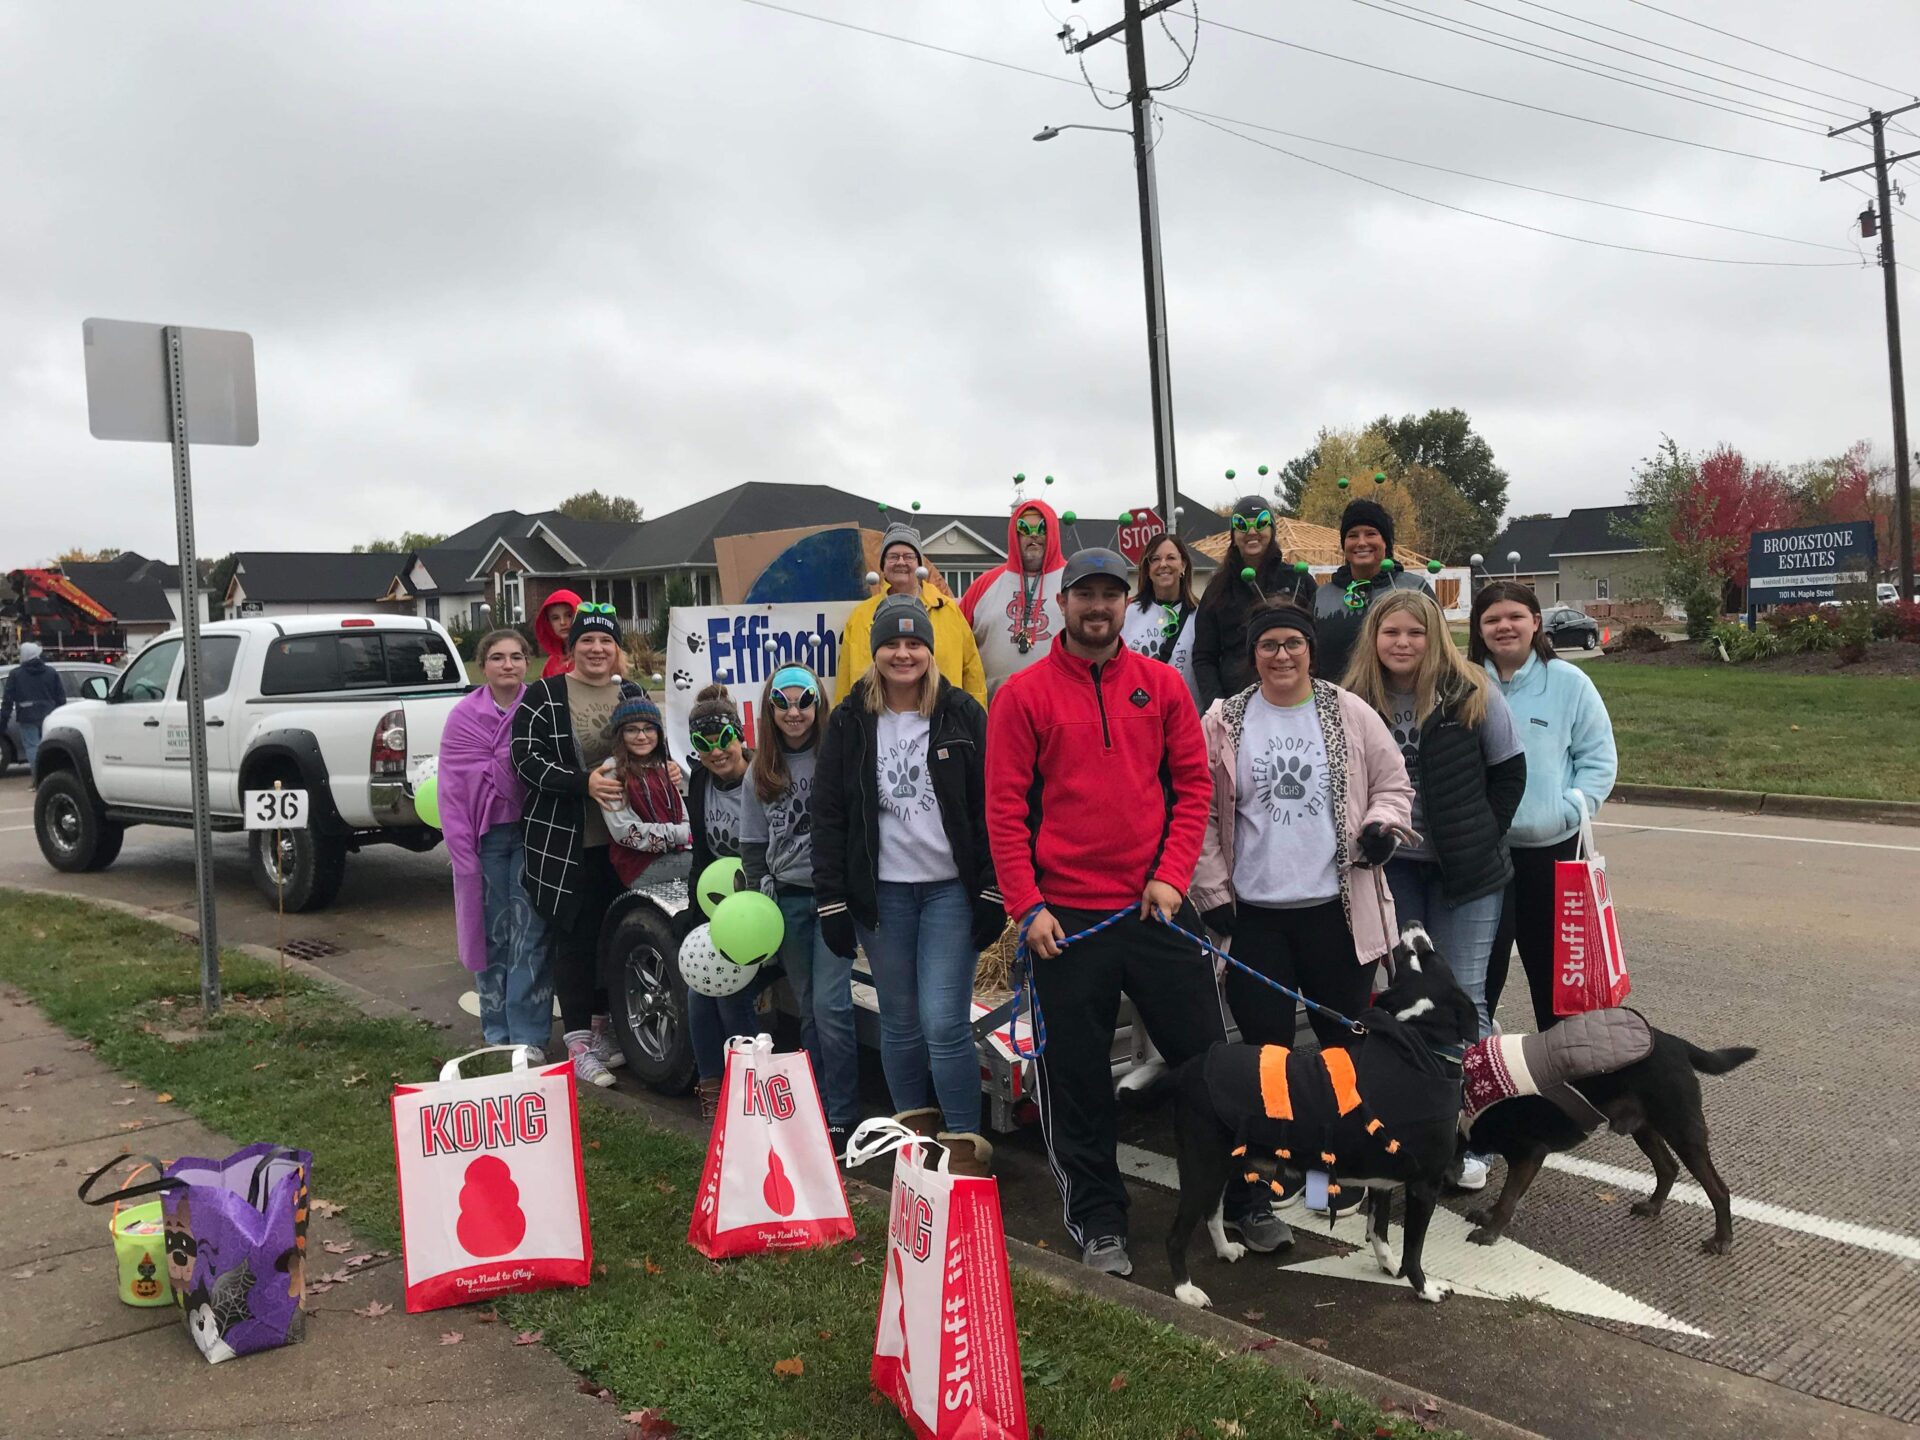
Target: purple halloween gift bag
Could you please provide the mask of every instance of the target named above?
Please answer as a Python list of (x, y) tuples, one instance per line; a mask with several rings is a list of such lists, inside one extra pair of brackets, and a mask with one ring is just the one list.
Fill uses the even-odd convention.
[(194, 1341), (207, 1360), (212, 1363), (300, 1340), (303, 1326), (304, 1273), (311, 1152), (257, 1143), (220, 1160), (184, 1156), (167, 1168), (162, 1196), (169, 1277)]

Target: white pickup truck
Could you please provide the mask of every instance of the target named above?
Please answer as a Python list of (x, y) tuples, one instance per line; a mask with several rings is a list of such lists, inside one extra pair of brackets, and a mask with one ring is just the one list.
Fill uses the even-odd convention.
[[(282, 891), (288, 911), (323, 909), (340, 889), (347, 853), (382, 842), (425, 852), (442, 838), (416, 816), (413, 784), (437, 762), (440, 739), (450, 709), (470, 687), (455, 645), (441, 625), (409, 616), (317, 615), (215, 622), (202, 628), (201, 646), (211, 811), (216, 832), (243, 829), (242, 793), (282, 784), (310, 792), (309, 829), (249, 832), (255, 882), (268, 898)], [(49, 716), (35, 766), (35, 829), (45, 859), (61, 871), (99, 870), (113, 862), (130, 825), (191, 826), (191, 793), (183, 636), (176, 630), (141, 650), (102, 697), (71, 701)]]

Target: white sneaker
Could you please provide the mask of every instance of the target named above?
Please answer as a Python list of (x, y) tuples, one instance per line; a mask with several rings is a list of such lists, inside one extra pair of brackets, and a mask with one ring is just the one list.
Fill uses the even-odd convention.
[(1485, 1188), (1489, 1175), (1489, 1164), (1485, 1158), (1471, 1153), (1465, 1153), (1448, 1176), (1449, 1181), (1457, 1188), (1468, 1191), (1478, 1191)]
[(627, 1064), (626, 1057), (612, 1035), (610, 1016), (596, 1016), (591, 1019), (593, 1052), (607, 1069), (619, 1069)]
[(568, 1032), (565, 1038), (577, 1082), (604, 1088), (612, 1087), (616, 1082), (615, 1077), (595, 1052), (592, 1032)]
[(545, 1051), (541, 1046), (527, 1045), (524, 1048), (526, 1055), (528, 1068), (543, 1067), (547, 1062)]

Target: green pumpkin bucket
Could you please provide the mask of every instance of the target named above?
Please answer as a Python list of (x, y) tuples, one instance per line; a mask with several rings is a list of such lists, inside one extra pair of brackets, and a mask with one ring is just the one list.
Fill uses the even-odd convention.
[[(122, 1206), (116, 1201), (109, 1224), (116, 1255), (120, 1301), (132, 1307), (153, 1307), (169, 1305), (174, 1301), (168, 1277), (161, 1201), (156, 1198)], [(129, 1180), (142, 1169), (152, 1168), (144, 1165), (127, 1176)]]

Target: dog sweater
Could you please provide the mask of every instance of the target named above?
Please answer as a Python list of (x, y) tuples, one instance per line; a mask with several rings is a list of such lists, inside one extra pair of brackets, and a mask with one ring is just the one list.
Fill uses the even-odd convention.
[(1538, 1095), (1551, 1101), (1584, 1130), (1593, 1131), (1608, 1118), (1586, 1100), (1575, 1084), (1581, 1079), (1614, 1072), (1644, 1058), (1652, 1051), (1652, 1027), (1638, 1011), (1618, 1006), (1567, 1016), (1546, 1032), (1523, 1036), (1493, 1035), (1468, 1047), (1463, 1064), (1465, 1095), (1459, 1122), (1464, 1133), (1481, 1111), (1500, 1101), (1523, 1095)]

